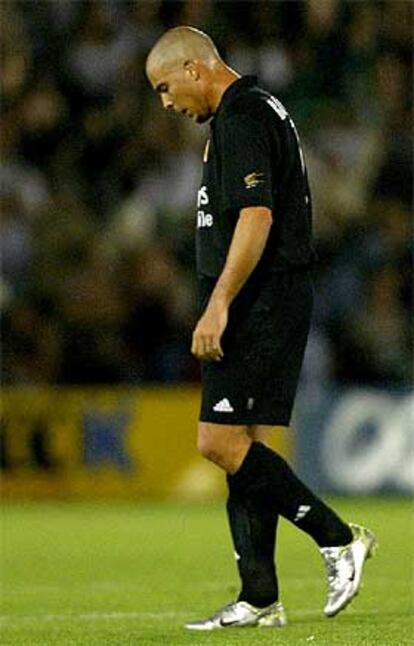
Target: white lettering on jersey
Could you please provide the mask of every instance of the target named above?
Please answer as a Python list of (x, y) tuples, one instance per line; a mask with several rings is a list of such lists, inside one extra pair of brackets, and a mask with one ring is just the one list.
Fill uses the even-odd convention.
[(285, 120), (288, 115), (288, 114), (282, 103), (274, 97), (270, 95), (270, 97), (266, 99), (266, 101), (271, 108), (275, 111), (282, 120)]
[[(211, 213), (207, 213), (203, 210), (197, 210), (197, 228), (209, 228), (213, 226), (213, 216)], [(198, 191), (197, 200), (197, 207), (209, 205), (209, 200), (207, 188), (204, 184)]]
[(197, 210), (197, 228), (203, 228), (207, 227), (208, 228), (213, 226), (213, 218), (212, 214), (199, 210), (198, 212)]
[[(281, 102), (273, 96), (269, 96), (266, 100), (268, 104), (277, 114), (283, 121), (288, 117), (288, 113)], [(298, 134), (293, 120), (289, 116), (289, 123), (292, 128), (296, 138), (298, 145), (302, 172), (304, 176), (306, 172), (304, 157)]]
[(207, 187), (204, 185), (199, 189), (197, 197), (197, 207), (203, 206), (208, 204), (209, 203), (209, 199), (207, 191)]

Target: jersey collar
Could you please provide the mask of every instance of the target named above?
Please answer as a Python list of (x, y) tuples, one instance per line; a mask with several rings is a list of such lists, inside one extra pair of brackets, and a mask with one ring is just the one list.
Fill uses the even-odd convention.
[(257, 77), (252, 75), (247, 75), (239, 78), (230, 85), (224, 92), (217, 110), (214, 116), (217, 117), (222, 110), (234, 101), (237, 96), (243, 92), (248, 88), (257, 85)]

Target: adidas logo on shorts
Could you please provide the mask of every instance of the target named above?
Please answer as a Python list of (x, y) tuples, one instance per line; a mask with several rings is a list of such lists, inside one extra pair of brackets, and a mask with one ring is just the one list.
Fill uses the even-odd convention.
[(224, 398), (221, 400), (213, 406), (213, 410), (216, 412), (234, 412), (234, 409), (227, 398)]

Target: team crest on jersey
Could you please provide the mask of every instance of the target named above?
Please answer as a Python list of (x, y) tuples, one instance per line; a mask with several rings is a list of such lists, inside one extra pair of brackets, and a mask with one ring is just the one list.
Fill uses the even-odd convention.
[(262, 173), (252, 172), (244, 177), (244, 181), (246, 189), (250, 189), (255, 187), (259, 184), (264, 182), (264, 178), (263, 180), (264, 174)]
[(203, 155), (203, 161), (205, 164), (208, 160), (209, 151), (210, 145), (210, 139), (208, 139), (206, 143)]

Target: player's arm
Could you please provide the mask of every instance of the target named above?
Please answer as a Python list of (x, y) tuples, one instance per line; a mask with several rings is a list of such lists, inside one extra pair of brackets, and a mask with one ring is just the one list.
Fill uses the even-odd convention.
[(260, 260), (267, 241), (272, 223), (272, 211), (266, 207), (251, 206), (242, 209), (233, 236), (224, 268), (210, 297), (209, 302), (193, 333), (192, 353), (200, 359), (220, 360), (223, 355), (220, 341), (227, 324), (228, 314), (228, 308), (243, 286)]
[(247, 207), (241, 210), (239, 219), (235, 229), (225, 265), (212, 294), (210, 301), (222, 302), (226, 307), (230, 305), (241, 289), (256, 266), (261, 257), (266, 244), (272, 223), (272, 214), (270, 209), (266, 207)]

